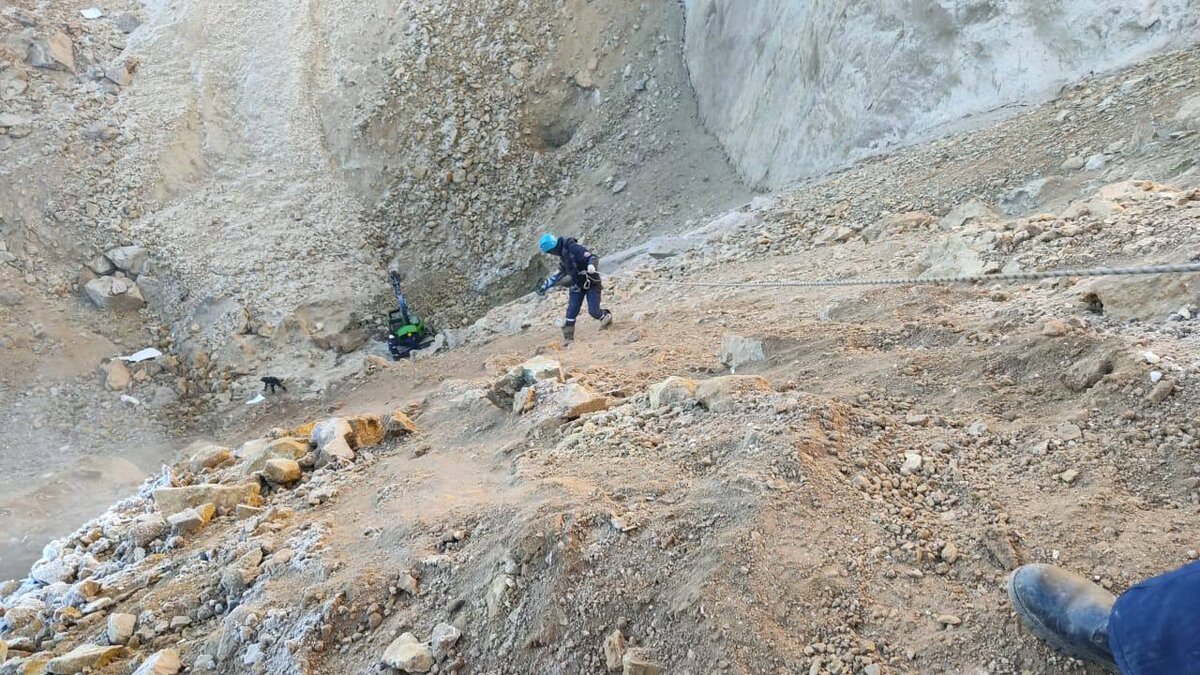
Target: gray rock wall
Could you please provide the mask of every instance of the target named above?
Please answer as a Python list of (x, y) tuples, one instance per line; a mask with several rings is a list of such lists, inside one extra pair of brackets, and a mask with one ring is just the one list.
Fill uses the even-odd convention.
[(891, 145), (918, 140), (947, 130), (947, 124), (1017, 102), (1044, 100), (1065, 83), (1131, 63), (1159, 50), (1184, 46), (1196, 41), (1200, 3), (1188, 0), (686, 0), (686, 57), (705, 123), (718, 136), (739, 170), (755, 185), (777, 186), (833, 168)]

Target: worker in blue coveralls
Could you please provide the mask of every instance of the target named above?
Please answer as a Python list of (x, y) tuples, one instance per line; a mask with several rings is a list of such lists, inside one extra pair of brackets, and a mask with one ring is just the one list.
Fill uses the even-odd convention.
[(557, 284), (565, 280), (571, 283), (565, 320), (562, 330), (564, 340), (570, 343), (574, 338), (576, 320), (586, 298), (589, 315), (600, 322), (601, 329), (609, 328), (613, 321), (611, 312), (601, 307), (602, 284), (598, 268), (598, 258), (573, 238), (543, 234), (539, 240), (539, 248), (542, 252), (559, 258), (559, 269), (539, 285), (537, 291), (541, 296)]

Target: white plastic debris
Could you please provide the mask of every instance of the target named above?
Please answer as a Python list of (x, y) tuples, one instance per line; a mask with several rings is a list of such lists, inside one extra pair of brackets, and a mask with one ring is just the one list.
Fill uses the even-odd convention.
[(152, 347), (143, 349), (128, 356), (120, 356), (120, 360), (132, 363), (136, 363), (147, 360), (157, 358), (163, 355), (161, 351)]
[(260, 391), (255, 397), (247, 401), (246, 400), (246, 405), (255, 405), (260, 403), (266, 400), (262, 393)]
[(121, 401), (135, 406), (140, 405), (140, 400), (135, 397), (126, 394), (122, 394), (120, 397)]
[(95, 7), (81, 9), (80, 12), (81, 16), (86, 19), (92, 20), (100, 18), (103, 14), (102, 10)]
[(1159, 371), (1150, 371), (1150, 379), (1152, 383), (1157, 383), (1163, 378), (1163, 373)]

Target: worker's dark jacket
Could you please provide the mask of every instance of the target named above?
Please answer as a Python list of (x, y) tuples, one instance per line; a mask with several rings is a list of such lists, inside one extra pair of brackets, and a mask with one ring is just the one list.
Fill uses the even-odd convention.
[[(560, 257), (560, 270), (547, 280), (546, 287), (552, 286), (564, 279), (568, 279), (574, 286), (584, 287), (586, 280), (587, 268), (589, 264), (598, 264), (598, 258), (573, 238), (560, 237), (557, 245), (549, 252)], [(594, 279), (591, 284), (599, 284)]]

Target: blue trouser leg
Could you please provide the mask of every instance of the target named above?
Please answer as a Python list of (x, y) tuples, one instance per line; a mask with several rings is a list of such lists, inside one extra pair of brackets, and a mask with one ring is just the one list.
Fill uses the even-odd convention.
[(604, 317), (604, 313), (601, 307), (602, 289), (597, 286), (593, 286), (585, 291), (577, 286), (573, 286), (569, 293), (566, 315), (566, 325), (574, 324), (582, 308), (583, 302), (586, 296), (589, 315), (598, 320)]
[(574, 325), (582, 306), (584, 293), (578, 286), (572, 286), (569, 292), (567, 309), (566, 310), (566, 325)]
[(1130, 588), (1116, 600), (1109, 618), (1109, 643), (1122, 675), (1200, 675), (1200, 562), (1193, 562), (1181, 568), (1147, 580)]
[(601, 309), (601, 288), (597, 286), (593, 286), (586, 291), (586, 296), (589, 315), (593, 318), (598, 320), (603, 317), (603, 313)]

